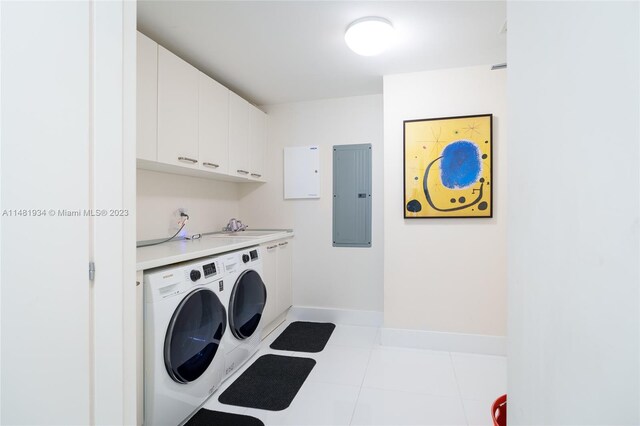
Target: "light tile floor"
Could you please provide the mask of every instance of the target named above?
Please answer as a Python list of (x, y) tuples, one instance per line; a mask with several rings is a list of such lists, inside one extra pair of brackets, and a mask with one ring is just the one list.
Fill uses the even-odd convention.
[[(276, 351), (269, 348), (270, 343), (288, 326), (286, 321), (263, 341), (257, 354), (232, 376), (221, 387), (203, 406), (208, 409), (249, 415), (260, 419), (267, 425), (332, 425), (491, 425), (490, 408), (492, 401), (506, 392), (506, 359), (502, 357), (381, 346), (379, 342), (379, 328), (337, 325), (325, 349), (317, 354)], [(313, 358), (318, 362), (288, 409), (278, 412), (254, 409), (221, 404), (217, 398), (256, 358), (267, 353), (274, 353)]]

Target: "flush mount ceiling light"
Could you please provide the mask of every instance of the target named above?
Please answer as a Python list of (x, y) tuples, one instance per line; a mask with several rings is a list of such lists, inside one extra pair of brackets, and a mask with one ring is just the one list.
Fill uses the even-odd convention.
[(352, 22), (347, 29), (345, 35), (345, 41), (349, 48), (359, 55), (366, 56), (372, 56), (380, 54), (390, 46), (394, 39), (394, 29), (391, 23), (386, 19), (379, 17), (365, 17)]

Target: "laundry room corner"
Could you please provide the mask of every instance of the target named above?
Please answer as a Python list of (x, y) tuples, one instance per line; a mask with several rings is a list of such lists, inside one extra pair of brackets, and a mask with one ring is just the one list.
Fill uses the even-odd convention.
[[(252, 184), (241, 187), (240, 214), (253, 227), (295, 228), (292, 274), (295, 309), (307, 309), (306, 313), (317, 318), (349, 318), (349, 321), (380, 323), (383, 306), (383, 293), (382, 278), (384, 241), (382, 232), (383, 208), (382, 95), (370, 95), (270, 105), (264, 107), (270, 118), (268, 130), (269, 157), (267, 161), (269, 180), (266, 184)], [(372, 248), (332, 247), (332, 149), (333, 145), (372, 143)], [(320, 152), (320, 197), (315, 199), (286, 200), (283, 193), (283, 151), (285, 147), (318, 145)]]

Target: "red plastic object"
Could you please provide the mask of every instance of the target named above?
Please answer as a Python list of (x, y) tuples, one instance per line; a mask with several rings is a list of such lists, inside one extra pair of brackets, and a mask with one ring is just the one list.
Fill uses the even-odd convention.
[(497, 398), (493, 404), (491, 410), (492, 418), (494, 426), (507, 426), (507, 396), (506, 394)]

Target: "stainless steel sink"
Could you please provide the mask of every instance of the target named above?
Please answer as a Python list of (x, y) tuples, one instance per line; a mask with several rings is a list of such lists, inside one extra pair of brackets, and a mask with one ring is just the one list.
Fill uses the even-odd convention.
[(264, 236), (272, 234), (280, 233), (282, 231), (264, 230), (245, 230), (247, 231), (229, 232), (224, 232), (207, 235), (206, 237), (221, 238), (251, 238)]
[(278, 233), (280, 233), (278, 231), (260, 230), (247, 230), (243, 231), (239, 231), (234, 233), (230, 233), (230, 235), (233, 235), (241, 237), (245, 236), (249, 237), (262, 236)]

